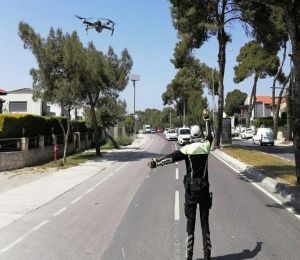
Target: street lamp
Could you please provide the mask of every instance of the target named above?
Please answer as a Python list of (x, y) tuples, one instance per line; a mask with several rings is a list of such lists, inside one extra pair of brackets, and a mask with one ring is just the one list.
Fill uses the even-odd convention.
[(134, 92), (133, 103), (134, 101), (133, 108), (133, 112), (135, 120), (134, 129), (134, 134), (136, 134), (136, 117), (135, 112), (136, 114), (135, 107), (135, 82), (140, 80), (140, 75), (138, 74), (130, 74), (130, 79), (133, 83)]

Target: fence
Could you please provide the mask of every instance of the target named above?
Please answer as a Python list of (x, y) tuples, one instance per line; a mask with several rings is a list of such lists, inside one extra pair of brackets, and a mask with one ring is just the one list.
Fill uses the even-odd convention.
[[(51, 136), (41, 136), (26, 138), (0, 139), (0, 171), (11, 170), (33, 165), (42, 162), (49, 161), (53, 159), (54, 147), (57, 144), (59, 148), (58, 154), (61, 158), (63, 154), (64, 142), (64, 136), (59, 136), (53, 135)], [(81, 151), (92, 147), (93, 143), (93, 135), (90, 133), (84, 133), (76, 132), (71, 134), (68, 140), (68, 154), (73, 153), (77, 151)]]

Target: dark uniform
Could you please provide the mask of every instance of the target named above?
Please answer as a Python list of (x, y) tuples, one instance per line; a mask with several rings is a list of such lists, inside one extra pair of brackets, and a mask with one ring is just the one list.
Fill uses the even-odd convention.
[(212, 200), (212, 193), (209, 192), (208, 167), (208, 155), (210, 151), (212, 139), (210, 135), (204, 142), (200, 142), (200, 139), (196, 139), (196, 142), (185, 146), (182, 149), (158, 159), (155, 159), (149, 163), (150, 167), (153, 168), (157, 166), (162, 166), (166, 164), (173, 163), (178, 161), (185, 160), (186, 166), (186, 175), (184, 176), (185, 196), (185, 213), (187, 220), (187, 224), (186, 228), (187, 232), (186, 247), (186, 258), (190, 260), (193, 255), (194, 235), (196, 216), (197, 204), (199, 204), (200, 212), (200, 217), (203, 241), (204, 259), (206, 260), (210, 259), (211, 251), (211, 245), (209, 225), (209, 209), (211, 208)]

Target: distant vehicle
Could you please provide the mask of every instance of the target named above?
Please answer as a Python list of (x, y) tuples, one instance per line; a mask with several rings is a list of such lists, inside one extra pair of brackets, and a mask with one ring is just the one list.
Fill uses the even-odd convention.
[(252, 138), (253, 144), (257, 144), (261, 146), (264, 145), (270, 144), (270, 145), (274, 146), (274, 133), (272, 129), (273, 128), (267, 128), (263, 127), (265, 128), (258, 128)]
[(252, 138), (253, 136), (253, 129), (251, 128), (246, 128), (241, 134), (241, 138), (244, 139)]
[(156, 133), (156, 129), (151, 129), (150, 133), (153, 134), (155, 134)]
[(159, 128), (158, 127), (156, 132), (159, 133), (163, 133), (163, 129)]
[(166, 138), (168, 141), (173, 140), (177, 140), (178, 138), (177, 132), (173, 129), (169, 129), (166, 135)]
[(179, 145), (184, 145), (191, 142), (191, 135), (190, 128), (179, 128), (178, 131), (178, 141)]
[(141, 128), (139, 131), (139, 134), (143, 134), (144, 132)]
[(167, 131), (171, 128), (165, 128), (164, 132), (162, 133), (165, 135), (169, 132)]
[(231, 130), (231, 134), (233, 137), (238, 136), (239, 136), (240, 132), (240, 130), (237, 126), (236, 128), (232, 128)]

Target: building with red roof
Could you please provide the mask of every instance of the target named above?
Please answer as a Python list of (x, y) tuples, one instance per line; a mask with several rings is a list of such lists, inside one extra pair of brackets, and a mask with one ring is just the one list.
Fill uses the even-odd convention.
[[(0, 97), (0, 115), (3, 111), (3, 103), (6, 101)], [(8, 93), (4, 90), (0, 88), (0, 96), (8, 95), (6, 94)]]

